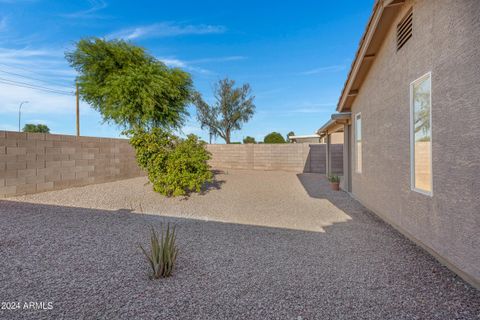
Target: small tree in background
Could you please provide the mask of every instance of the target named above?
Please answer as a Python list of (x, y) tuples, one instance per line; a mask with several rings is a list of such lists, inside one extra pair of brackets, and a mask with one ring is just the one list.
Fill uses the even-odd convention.
[(191, 98), (192, 82), (189, 74), (177, 68), (170, 68), (150, 55), (142, 48), (121, 40), (114, 40), (108, 41), (97, 38), (83, 39), (78, 42), (74, 51), (66, 53), (66, 58), (70, 64), (79, 74), (77, 78), (81, 97), (102, 115), (104, 121), (112, 122), (126, 129), (141, 128), (147, 129), (156, 127), (171, 128), (177, 128), (181, 126), (187, 113), (187, 105)]
[(243, 141), (244, 144), (255, 144), (256, 142), (255, 138), (250, 136), (248, 136), (244, 138)]
[(290, 140), (290, 136), (295, 136), (295, 133), (292, 131), (290, 131), (287, 135), (287, 139), (285, 140), (289, 143), (290, 143), (294, 142)]
[(277, 132), (273, 132), (265, 136), (264, 141), (264, 143), (268, 144), (272, 144), (285, 143), (285, 140), (281, 134)]
[(23, 132), (38, 133), (50, 133), (50, 130), (48, 126), (47, 125), (39, 124), (25, 124), (24, 129), (23, 127)]
[(251, 90), (249, 84), (243, 84), (241, 87), (235, 88), (235, 82), (227, 78), (219, 81), (214, 90), (214, 94), (216, 102), (213, 106), (206, 103), (198, 92), (194, 94), (194, 103), (197, 109), (197, 117), (202, 129), (208, 128), (211, 133), (224, 139), (227, 144), (231, 143), (231, 132), (235, 130), (240, 130), (243, 124), (249, 120), (253, 115), (255, 111), (255, 106), (253, 102), (254, 98), (251, 94)]

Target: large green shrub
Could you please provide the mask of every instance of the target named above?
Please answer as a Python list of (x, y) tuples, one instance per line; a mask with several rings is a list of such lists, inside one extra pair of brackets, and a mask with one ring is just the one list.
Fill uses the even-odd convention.
[(285, 140), (281, 134), (277, 132), (273, 132), (265, 136), (264, 141), (264, 143), (269, 144), (285, 143)]
[(199, 140), (197, 136), (189, 134), (185, 140), (158, 128), (155, 128), (149, 131), (141, 130), (131, 131), (132, 136), (130, 140), (131, 145), (135, 148), (137, 160), (140, 167), (147, 171), (149, 180), (153, 185), (153, 190), (167, 196), (178, 196), (187, 194), (191, 192), (200, 192), (202, 185), (207, 182), (212, 181), (212, 173), (207, 162), (210, 158), (210, 154), (205, 148), (205, 143)]

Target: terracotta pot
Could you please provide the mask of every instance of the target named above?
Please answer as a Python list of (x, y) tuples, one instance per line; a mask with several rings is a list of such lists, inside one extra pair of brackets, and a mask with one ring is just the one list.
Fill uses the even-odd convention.
[(339, 182), (332, 182), (331, 185), (331, 189), (335, 191), (339, 191)]

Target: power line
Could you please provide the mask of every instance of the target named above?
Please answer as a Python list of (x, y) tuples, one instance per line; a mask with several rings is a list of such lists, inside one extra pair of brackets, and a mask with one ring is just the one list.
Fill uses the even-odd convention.
[(16, 65), (10, 65), (0, 62), (0, 65), (5, 67), (20, 70), (27, 71), (28, 73), (35, 74), (39, 76), (43, 77), (46, 75), (39, 72), (32, 70), (28, 68), (23, 67)]
[(73, 96), (74, 94), (72, 93), (58, 92), (46, 89), (44, 89), (28, 86), (15, 84), (10, 82), (5, 82), (1, 80), (0, 79), (0, 83), (3, 84), (19, 87), (31, 89), (42, 91), (50, 93), (53, 93), (61, 95)]
[(21, 77), (27, 79), (38, 81), (48, 84), (59, 85), (65, 85), (58, 82), (48, 81), (32, 77), (23, 75), (21, 74), (9, 71), (7, 71), (0, 69), (0, 72), (16, 76)]
[(66, 94), (70, 95), (74, 93), (58, 89), (52, 88), (47, 87), (39, 85), (14, 80), (3, 78), (0, 77), (0, 80), (6, 82), (8, 82), (15, 85), (29, 87), (36, 89), (44, 90), (49, 91), (56, 92), (62, 94)]
[(20, 87), (34, 89), (47, 92), (65, 95), (70, 95), (68, 96), (75, 95), (73, 94), (75, 93), (47, 87), (18, 81), (9, 79), (3, 78), (0, 77), (0, 83)]

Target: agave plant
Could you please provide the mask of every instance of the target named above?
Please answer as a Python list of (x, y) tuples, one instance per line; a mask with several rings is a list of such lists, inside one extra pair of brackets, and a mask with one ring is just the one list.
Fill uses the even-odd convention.
[(150, 252), (147, 252), (140, 244), (140, 248), (149, 262), (153, 272), (152, 278), (156, 279), (164, 277), (168, 277), (172, 274), (178, 251), (175, 242), (176, 241), (175, 226), (171, 227), (168, 223), (165, 233), (162, 226), (162, 233), (159, 239), (158, 234), (152, 226), (151, 229), (151, 234), (150, 238), (151, 244)]

